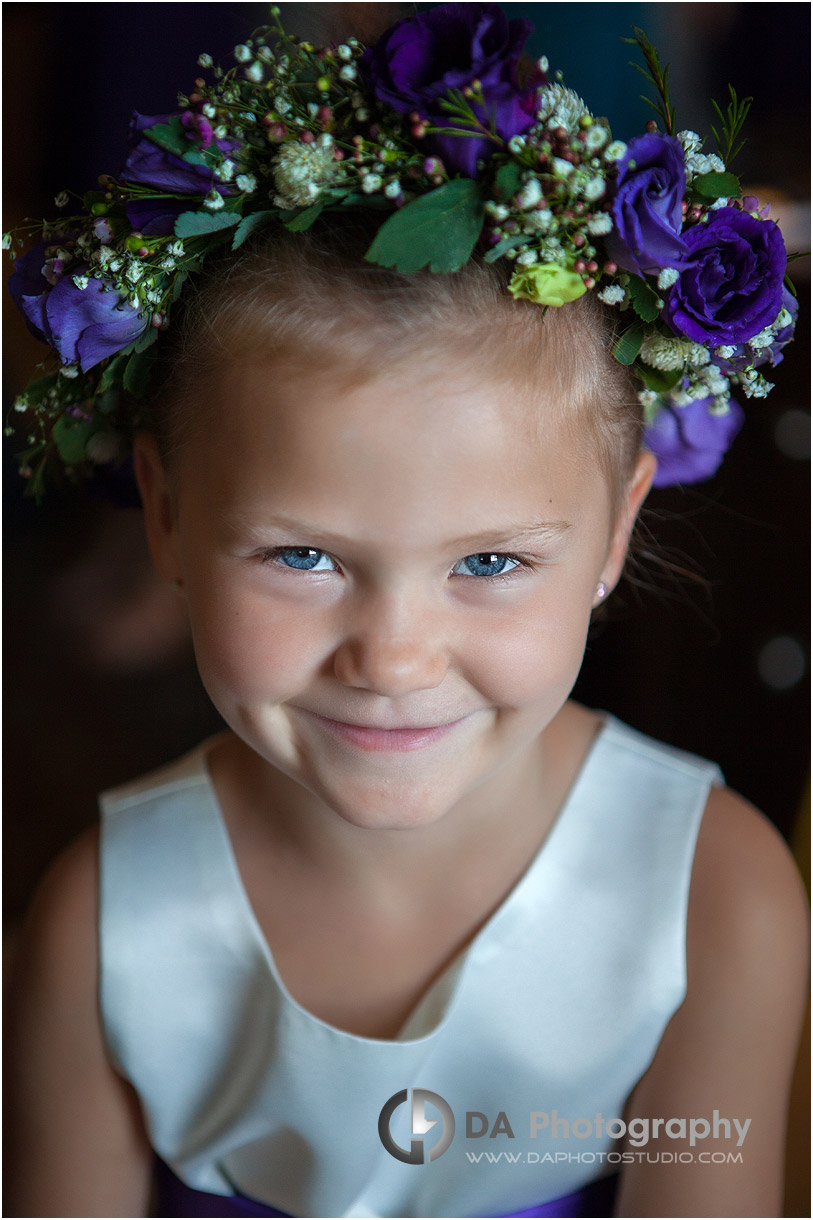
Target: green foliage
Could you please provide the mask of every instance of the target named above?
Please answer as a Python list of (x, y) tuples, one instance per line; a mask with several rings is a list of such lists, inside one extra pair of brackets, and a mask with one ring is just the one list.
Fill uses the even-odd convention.
[(659, 96), (659, 102), (655, 102), (643, 95), (641, 99), (649, 105), (662, 117), (667, 134), (675, 134), (675, 112), (670, 103), (668, 81), (669, 65), (661, 66), (657, 51), (647, 38), (643, 30), (633, 26), (633, 38), (621, 39), (626, 43), (639, 46), (647, 68), (634, 63), (630, 64), (646, 79), (654, 84)]
[(468, 261), (482, 229), (484, 214), (484, 201), (477, 183), (468, 179), (456, 179), (404, 206), (383, 223), (365, 257), (369, 261), (410, 274), (428, 265), (432, 272), (456, 272)]
[(645, 322), (653, 322), (660, 312), (657, 295), (646, 281), (636, 276), (630, 276), (628, 288), (631, 303), (637, 315)]
[(753, 98), (747, 97), (739, 100), (733, 87), (729, 83), (729, 104), (724, 115), (719, 105), (714, 100), (712, 103), (721, 125), (720, 133), (712, 126), (712, 131), (722, 159), (727, 166), (737, 156), (745, 141), (735, 143), (750, 110)]
[(705, 199), (730, 198), (739, 198), (741, 193), (739, 181), (735, 174), (724, 172), (711, 172), (694, 177), (692, 181), (692, 190)]
[(152, 354), (144, 352), (131, 355), (124, 370), (123, 383), (124, 390), (137, 398), (143, 398), (148, 388), (153, 361)]
[(62, 415), (55, 424), (53, 430), (53, 438), (62, 461), (68, 465), (76, 465), (84, 460), (87, 442), (96, 428), (93, 420), (76, 420), (67, 415)]
[(244, 243), (251, 234), (279, 216), (278, 209), (254, 212), (244, 217), (238, 224), (232, 242), (231, 249), (235, 250)]
[(186, 134), (186, 129), (183, 124), (180, 115), (174, 115), (167, 124), (158, 124), (141, 132), (142, 135), (163, 149), (181, 158), (190, 150), (190, 142)]
[(517, 193), (520, 187), (522, 171), (519, 165), (514, 162), (508, 162), (500, 167), (495, 177), (496, 194), (500, 199), (507, 200)]
[(239, 213), (202, 211), (189, 211), (181, 214), (176, 220), (174, 228), (174, 235), (181, 239), (210, 234), (218, 231), (237, 226), (241, 219)]
[(285, 226), (289, 231), (296, 232), (304, 231), (310, 228), (324, 209), (325, 203), (320, 203), (315, 204), (300, 212), (292, 219), (286, 222)]
[(641, 322), (635, 322), (618, 340), (613, 351), (614, 358), (620, 363), (628, 366), (634, 363), (640, 351), (644, 337), (645, 329)]
[(640, 361), (636, 366), (636, 371), (648, 389), (660, 394), (668, 392), (681, 380), (684, 372), (682, 368), (667, 371), (656, 369)]
[(528, 241), (528, 235), (524, 233), (518, 233), (503, 239), (495, 246), (484, 255), (484, 262), (489, 263), (494, 262), (505, 254), (505, 252)]

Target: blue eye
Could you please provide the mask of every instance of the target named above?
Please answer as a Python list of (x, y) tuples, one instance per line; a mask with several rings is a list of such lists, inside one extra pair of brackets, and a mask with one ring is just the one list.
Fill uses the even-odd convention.
[[(494, 553), (478, 553), (464, 557), (453, 569), (453, 574), (486, 577), (493, 577), (512, 571), (521, 565), (521, 561), (510, 556)], [(466, 571), (459, 571), (461, 565), (465, 565)]]
[(325, 552), (311, 547), (278, 547), (264, 553), (263, 560), (270, 563), (276, 562), (283, 566), (295, 569), (309, 571), (330, 571), (334, 570), (333, 562)]

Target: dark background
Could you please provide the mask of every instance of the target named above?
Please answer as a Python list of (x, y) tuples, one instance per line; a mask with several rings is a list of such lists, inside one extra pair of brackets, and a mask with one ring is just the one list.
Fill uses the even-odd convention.
[[(776, 375), (776, 388), (768, 399), (746, 403), (747, 422), (717, 478), (699, 487), (652, 493), (643, 519), (644, 545), (592, 634), (575, 698), (608, 709), (646, 733), (720, 762), (729, 783), (764, 811), (805, 858), (805, 828), (809, 826), (809, 304), (809, 259), (792, 264), (802, 304), (797, 340)], [(6, 911), (12, 927), (47, 864), (61, 847), (96, 818), (96, 793), (176, 756), (220, 725), (197, 679), (180, 603), (151, 573), (138, 512), (77, 494), (53, 495), (40, 510), (23, 497), (10, 441), (5, 451), (5, 760)], [(4, 229), (29, 217), (54, 216), (54, 194), (91, 188), (99, 172), (119, 170), (131, 109), (153, 114), (175, 109), (177, 91), (190, 91), (202, 50), (227, 65), (232, 46), (268, 18), (266, 5), (232, 3), (4, 4)], [(607, 115), (619, 139), (638, 134), (651, 112), (637, 99), (645, 82), (628, 66), (633, 50), (620, 42), (633, 24), (642, 26), (670, 64), (679, 127), (709, 132), (711, 95), (725, 103), (727, 83), (757, 98), (747, 129), (750, 141), (735, 166), (748, 189), (771, 201), (791, 249), (809, 248), (809, 6), (803, 3), (555, 3), (505, 5), (510, 15), (529, 16), (537, 28), (528, 50), (547, 56), (596, 113)], [(415, 6), (398, 4), (281, 4), (286, 27), (319, 43), (354, 33), (367, 42)], [(11, 307), (4, 310), (4, 416), (43, 353)]]

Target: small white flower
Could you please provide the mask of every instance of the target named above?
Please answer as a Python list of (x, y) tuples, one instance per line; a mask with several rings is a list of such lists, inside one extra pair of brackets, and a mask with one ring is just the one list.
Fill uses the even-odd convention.
[(257, 187), (257, 181), (255, 176), (250, 174), (239, 174), (236, 179), (236, 186), (241, 192), (251, 193), (255, 191)]
[(240, 63), (248, 62), (252, 57), (252, 52), (250, 48), (244, 44), (238, 44), (234, 49), (234, 58)]
[(609, 139), (609, 135), (606, 128), (599, 123), (596, 123), (586, 130), (585, 146), (589, 153), (596, 152), (602, 149)]
[(364, 193), (371, 194), (377, 191), (382, 186), (382, 180), (381, 176), (375, 173), (368, 173), (363, 176), (361, 183), (361, 188)]
[(227, 134), (227, 128), (221, 124), (215, 128), (213, 133), (216, 139), (222, 139), (226, 138)]
[(627, 150), (627, 146), (623, 141), (615, 140), (605, 149), (604, 157), (606, 161), (613, 162), (620, 160), (625, 154)]
[(587, 231), (592, 236), (602, 236), (611, 232), (613, 228), (613, 223), (612, 218), (608, 213), (602, 212), (597, 212), (587, 223)]
[(354, 64), (347, 64), (342, 67), (339, 73), (339, 79), (346, 82), (355, 80), (357, 75), (357, 70)]
[(74, 275), (72, 278), (76, 287), (81, 290), (85, 290), (88, 286), (89, 281), (87, 275)]
[(510, 215), (508, 207), (503, 204), (496, 203), (495, 201), (488, 201), (485, 205), (486, 212), (498, 223), (504, 221)]
[(213, 188), (206, 196), (203, 201), (203, 206), (211, 211), (215, 211), (220, 210), (225, 205), (222, 196)]
[(257, 53), (258, 58), (267, 63), (272, 63), (274, 58), (273, 52), (271, 48), (265, 45), (258, 48)]
[(710, 356), (708, 349), (690, 341), (653, 334), (645, 336), (640, 352), (641, 358), (652, 367), (665, 371), (675, 371), (683, 368), (687, 365), (702, 365), (708, 363)]
[(134, 309), (140, 309), (141, 303), (137, 295), (133, 294), (126, 300), (129, 306)]
[(168, 244), (167, 249), (167, 253), (171, 256), (178, 258), (182, 257), (185, 252), (183, 244), (181, 240), (176, 240)]
[(679, 277), (679, 273), (677, 269), (673, 268), (665, 268), (659, 273), (657, 281), (658, 288), (662, 291), (665, 291), (675, 283)]
[(366, 123), (369, 118), (369, 112), (363, 107), (356, 110), (355, 115), (356, 120), (360, 123)]
[(758, 352), (771, 345), (776, 336), (775, 332), (772, 327), (768, 327), (758, 334), (748, 340), (748, 346), (753, 352)]
[(536, 251), (532, 250), (526, 250), (517, 257), (516, 261), (518, 265), (525, 266), (532, 265), (537, 262), (538, 255)]
[(253, 112), (249, 111), (243, 111), (239, 116), (242, 121), (249, 124), (252, 124), (256, 122), (256, 116)]
[(342, 43), (337, 49), (337, 54), (340, 59), (344, 61), (350, 61), (353, 57), (353, 53), (350, 47)]
[(772, 384), (754, 370), (750, 370), (750, 375), (746, 374), (746, 380), (741, 381), (742, 387), (747, 398), (762, 398), (766, 397), (772, 388)]
[(561, 158), (555, 157), (552, 163), (554, 176), (560, 178), (565, 178), (570, 176), (574, 170), (574, 164)]
[(277, 95), (274, 99), (274, 110), (281, 116), (283, 116), (289, 112), (291, 108), (291, 102), (283, 95)]
[(736, 352), (736, 347), (728, 345), (724, 345), (716, 348), (714, 352), (715, 357), (728, 360)]
[(729, 201), (727, 196), (722, 196), (707, 205), (709, 210), (716, 210), (728, 206)]
[(159, 264), (159, 269), (166, 271), (173, 271), (176, 267), (175, 260), (169, 257), (165, 257)]
[(124, 264), (122, 259), (114, 256), (109, 263), (109, 270), (114, 273), (118, 273), (122, 268)]
[(216, 171), (217, 177), (224, 182), (230, 182), (234, 176), (237, 166), (232, 160), (225, 159)]
[(258, 61), (256, 61), (243, 71), (247, 80), (253, 83), (261, 83), (264, 78), (264, 70), (263, 65)]
[(401, 193), (401, 186), (399, 180), (393, 180), (387, 184), (384, 190), (384, 193), (387, 198), (394, 199), (398, 198)]
[(525, 233), (545, 232), (549, 229), (553, 219), (553, 213), (547, 208), (534, 209), (527, 213), (523, 216), (522, 228)]
[(28, 400), (25, 395), (20, 395), (14, 400), (13, 407), (14, 411), (22, 413), (28, 410), (29, 405)]
[(682, 145), (687, 154), (698, 151), (701, 147), (703, 142), (701, 138), (697, 133), (690, 130), (684, 130), (677, 133), (677, 138)]
[(12, 244), (12, 236), (10, 232), (5, 232), (2, 237), (2, 249), (7, 250), (11, 248)]
[(286, 209), (301, 206), (306, 206), (313, 202), (322, 187), (332, 182), (341, 171), (333, 156), (333, 143), (330, 137), (326, 140), (323, 136), (309, 145), (293, 139), (282, 146), (274, 164), (273, 174), (275, 187), (278, 193), (275, 198), (277, 205)]
[(608, 305), (617, 305), (622, 303), (626, 295), (624, 289), (618, 285), (609, 285), (598, 292), (598, 298)]
[(215, 106), (211, 103), (205, 103), (202, 108), (202, 112), (204, 116), (211, 119), (215, 117), (217, 112)]
[(64, 208), (69, 201), (69, 194), (65, 191), (61, 191), (55, 198), (55, 204), (57, 208)]
[(211, 55), (207, 53), (203, 53), (199, 55), (197, 62), (201, 68), (211, 68), (213, 65), (213, 60)]
[(595, 202), (604, 196), (606, 189), (606, 183), (604, 179), (600, 177), (596, 177), (589, 180), (584, 186), (582, 190), (583, 197), (588, 201)]
[(144, 274), (144, 270), (143, 266), (135, 262), (129, 264), (125, 273), (125, 277), (130, 283), (135, 284), (139, 282)]
[(572, 90), (558, 83), (545, 86), (537, 95), (538, 113), (537, 117), (546, 122), (549, 128), (562, 126), (572, 135), (578, 130), (580, 119), (585, 116), (592, 117), (583, 100)]
[[(638, 400), (645, 409), (648, 409), (655, 406), (658, 401), (659, 396), (656, 392), (646, 389), (638, 392)], [(601, 293), (598, 293), (599, 297), (601, 298)]]
[(524, 209), (534, 208), (536, 204), (542, 200), (543, 196), (542, 187), (537, 177), (531, 177), (523, 186), (517, 195), (517, 202), (520, 207)]
[(521, 135), (516, 135), (509, 140), (508, 145), (509, 150), (514, 153), (521, 153), (527, 142), (526, 137)]
[(549, 70), (549, 61), (547, 56), (542, 55), (537, 62), (537, 64), (539, 71), (546, 75)]

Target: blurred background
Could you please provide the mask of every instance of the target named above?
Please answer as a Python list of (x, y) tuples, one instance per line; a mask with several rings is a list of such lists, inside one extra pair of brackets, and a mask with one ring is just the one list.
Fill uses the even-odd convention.
[[(607, 709), (646, 733), (720, 762), (729, 784), (765, 812), (792, 844), (806, 872), (809, 837), (809, 258), (790, 265), (802, 304), (797, 339), (777, 372), (769, 399), (747, 403), (747, 422), (716, 479), (697, 487), (651, 493), (637, 557), (594, 628), (575, 698)], [(13, 457), (25, 434), (5, 442), (5, 749), (6, 919), (13, 928), (43, 870), (66, 843), (95, 819), (97, 792), (165, 762), (221, 726), (197, 678), (181, 602), (151, 573), (138, 508), (79, 493), (54, 494), (39, 510), (24, 495)], [(267, 5), (252, 3), (7, 3), (3, 4), (4, 98), (4, 231), (27, 218), (54, 217), (56, 193), (94, 188), (99, 172), (116, 173), (126, 155), (124, 137), (132, 108), (151, 114), (175, 110), (178, 90), (190, 92), (204, 50), (226, 66), (234, 45), (269, 18)], [(678, 126), (708, 133), (714, 120), (709, 98), (727, 102), (727, 85), (757, 98), (746, 128), (749, 140), (735, 165), (747, 192), (770, 202), (790, 250), (809, 250), (810, 8), (804, 3), (619, 3), (506, 3), (509, 16), (527, 16), (537, 27), (527, 49), (535, 58), (544, 53), (621, 139), (640, 133), (651, 112), (638, 97), (645, 83), (628, 65), (634, 51), (620, 40), (642, 26), (668, 63)], [(286, 28), (319, 44), (355, 35), (369, 43), (394, 21), (426, 5), (378, 3), (282, 3)], [(4, 309), (4, 418), (43, 353), (11, 306)], [(804, 1171), (809, 1132), (801, 1118), (792, 1125), (788, 1215), (810, 1215)]]

